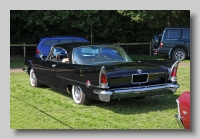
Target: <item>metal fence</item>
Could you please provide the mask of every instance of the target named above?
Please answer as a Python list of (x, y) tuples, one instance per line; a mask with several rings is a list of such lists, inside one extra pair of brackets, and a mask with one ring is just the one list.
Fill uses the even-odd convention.
[[(151, 51), (150, 42), (148, 43), (113, 43), (120, 46), (125, 50), (128, 55), (150, 55), (151, 57)], [(10, 56), (34, 56), (36, 52), (36, 44), (28, 44), (22, 43), (24, 44), (10, 44)]]
[(23, 57), (28, 56), (34, 56), (36, 53), (36, 44), (27, 44), (23, 43), (25, 44), (10, 44), (10, 56), (19, 56)]
[(150, 42), (148, 43), (115, 43), (115, 44), (120, 46), (125, 50), (128, 55), (150, 55), (151, 57), (151, 51)]

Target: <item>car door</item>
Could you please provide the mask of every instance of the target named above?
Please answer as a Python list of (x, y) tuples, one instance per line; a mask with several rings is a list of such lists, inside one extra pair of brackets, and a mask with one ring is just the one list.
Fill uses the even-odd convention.
[(37, 75), (36, 75), (39, 81), (43, 84), (48, 85), (46, 86), (56, 87), (56, 85), (55, 78), (56, 80), (55, 73), (55, 68), (57, 63), (56, 61), (46, 60), (42, 60), (39, 65), (37, 71)]
[(57, 63), (55, 69), (55, 74), (56, 78), (55, 81), (56, 81), (56, 85), (57, 89), (61, 90), (66, 91), (67, 85), (68, 85), (70, 80), (74, 78), (71, 76), (75, 76), (72, 74), (75, 72), (74, 67), (74, 65), (66, 63)]
[(57, 47), (52, 47), (49, 54), (48, 55), (45, 59), (41, 60), (39, 64), (36, 66), (38, 67), (37, 70), (37, 75), (36, 75), (40, 82), (48, 86), (55, 87), (56, 87), (56, 78), (55, 71), (56, 71), (58, 67), (56, 66), (61, 62), (59, 58), (62, 53), (63, 50), (61, 48)]

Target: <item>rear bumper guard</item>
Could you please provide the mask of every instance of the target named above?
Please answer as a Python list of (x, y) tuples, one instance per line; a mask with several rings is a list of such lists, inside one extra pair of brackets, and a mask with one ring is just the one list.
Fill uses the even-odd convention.
[(177, 122), (180, 128), (181, 129), (185, 129), (183, 124), (182, 121), (181, 117), (177, 114), (176, 116), (175, 114), (175, 119)]
[(123, 95), (124, 99), (126, 95), (127, 96), (130, 97), (140, 96), (144, 96), (158, 94), (162, 94), (164, 92), (168, 92), (166, 93), (172, 94), (176, 92), (177, 88), (179, 88), (179, 85), (177, 84), (166, 83), (166, 84), (153, 85), (149, 86), (132, 87), (126, 88), (121, 88), (106, 90), (94, 90), (93, 92), (96, 94), (98, 94), (100, 100), (103, 101), (108, 102), (110, 101), (112, 96), (118, 96), (114, 98), (119, 98)]

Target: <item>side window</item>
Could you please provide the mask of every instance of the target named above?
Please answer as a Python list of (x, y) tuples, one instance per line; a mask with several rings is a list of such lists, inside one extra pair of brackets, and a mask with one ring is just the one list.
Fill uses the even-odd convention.
[(63, 39), (59, 41), (61, 42), (59, 43), (70, 43), (74, 41), (71, 39)]
[(59, 41), (55, 39), (56, 40), (47, 40), (43, 42), (42, 46), (52, 46), (52, 45), (57, 43)]
[(167, 30), (166, 34), (166, 38), (169, 39), (180, 39), (181, 35), (181, 30), (179, 29), (169, 29), (171, 30)]
[(90, 54), (92, 53), (92, 49), (89, 47), (84, 47), (81, 49), (81, 53), (89, 53), (87, 54), (91, 53)]
[[(67, 51), (65, 49), (58, 47), (54, 47), (51, 52), (50, 57), (49, 55), (49, 60), (57, 62), (61, 62), (65, 63), (69, 62), (68, 57)], [(65, 59), (64, 62), (61, 60)]]
[(184, 29), (182, 32), (182, 39), (190, 39), (190, 30), (188, 29)]
[(55, 55), (59, 55), (57, 54), (63, 55), (67, 55), (67, 51), (64, 49), (57, 47), (55, 47), (53, 53)]

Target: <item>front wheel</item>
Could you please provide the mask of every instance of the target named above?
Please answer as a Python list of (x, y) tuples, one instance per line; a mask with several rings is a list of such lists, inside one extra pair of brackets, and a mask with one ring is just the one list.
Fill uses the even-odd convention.
[(172, 52), (172, 59), (178, 61), (185, 60), (187, 56), (186, 55), (186, 51), (184, 49), (178, 48), (176, 49)]
[(72, 95), (73, 99), (76, 104), (81, 104), (86, 105), (90, 104), (90, 99), (83, 93), (82, 89), (78, 86), (73, 85), (72, 88)]
[(41, 85), (40, 81), (39, 83), (38, 81), (35, 74), (33, 69), (31, 69), (30, 72), (30, 82), (32, 87), (40, 87)]

